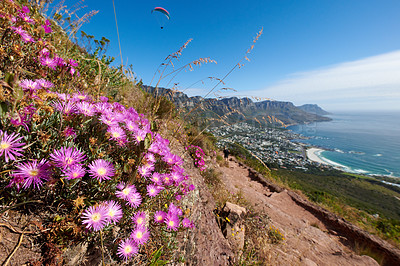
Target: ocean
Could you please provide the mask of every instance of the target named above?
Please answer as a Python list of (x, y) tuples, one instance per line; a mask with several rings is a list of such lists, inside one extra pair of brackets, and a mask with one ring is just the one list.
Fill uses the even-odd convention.
[(379, 175), (395, 177), (400, 177), (400, 112), (366, 112), (352, 113), (337, 113), (329, 115), (333, 120), (329, 122), (320, 122), (304, 125), (291, 126), (287, 128), (310, 139), (299, 141), (328, 150), (316, 154), (323, 160), (342, 169), (347, 172), (371, 175)]

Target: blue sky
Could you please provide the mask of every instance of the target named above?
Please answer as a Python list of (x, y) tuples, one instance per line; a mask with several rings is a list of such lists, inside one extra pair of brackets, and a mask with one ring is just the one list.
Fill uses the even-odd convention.
[[(178, 89), (183, 90), (190, 95), (205, 95), (216, 83), (208, 81), (203, 84), (199, 83), (187, 89), (191, 84), (211, 76), (222, 78), (233, 68), (244, 55), (258, 31), (263, 27), (263, 34), (249, 56), (250, 62), (244, 61), (245, 66), (232, 72), (225, 81), (226, 85), (217, 88), (228, 87), (237, 90), (217, 94), (224, 96), (254, 96), (294, 102), (297, 105), (308, 103), (316, 103), (328, 110), (400, 109), (400, 0), (270, 0), (234, 0), (228, 1), (204, 0), (200, 1), (160, 0), (135, 1), (115, 0), (116, 9), (124, 63), (132, 64), (138, 78), (149, 84), (157, 68), (167, 55), (175, 51), (189, 39), (194, 39), (184, 51), (179, 61), (175, 62), (176, 68), (202, 57), (209, 57), (217, 61), (217, 64), (208, 64), (180, 74), (172, 81), (178, 84)], [(120, 64), (117, 36), (113, 10), (112, 0), (103, 1), (87, 0), (83, 3), (88, 7), (83, 11), (98, 10), (99, 12), (82, 30), (99, 38), (103, 36), (111, 40), (108, 54), (116, 57), (116, 63)], [(170, 13), (172, 18), (164, 24), (164, 29), (160, 29), (159, 22), (150, 11), (157, 6), (165, 7)]]

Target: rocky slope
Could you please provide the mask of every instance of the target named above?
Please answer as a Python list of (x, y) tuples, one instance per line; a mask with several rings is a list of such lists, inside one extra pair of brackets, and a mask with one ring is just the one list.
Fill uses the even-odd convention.
[[(279, 230), (284, 236), (284, 240), (278, 243), (270, 243), (257, 247), (266, 254), (264, 264), (271, 265), (399, 265), (400, 257), (400, 251), (381, 239), (371, 235), (322, 208), (311, 203), (292, 191), (288, 191), (264, 179), (259, 173), (237, 162), (232, 157), (227, 167), (218, 167), (222, 174), (221, 178), (223, 185), (232, 195), (240, 193), (248, 204), (246, 208), (256, 211), (258, 215), (267, 215), (269, 219), (269, 225)], [(188, 265), (231, 265), (239, 262), (235, 246), (225, 234), (225, 240), (218, 225), (212, 212), (214, 201), (208, 191), (203, 179), (191, 165), (186, 165), (200, 190), (193, 199), (189, 200), (187, 204), (193, 208), (193, 214), (197, 223), (196, 231), (188, 232), (182, 239), (181, 249)], [(367, 249), (372, 254), (378, 254), (379, 263), (370, 256), (358, 255)], [(247, 222), (245, 216), (242, 224)]]

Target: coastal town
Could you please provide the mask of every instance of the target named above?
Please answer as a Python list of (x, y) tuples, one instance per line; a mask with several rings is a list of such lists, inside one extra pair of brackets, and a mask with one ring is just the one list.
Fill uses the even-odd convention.
[(228, 146), (234, 143), (242, 146), (258, 157), (270, 166), (285, 168), (296, 169), (307, 171), (311, 167), (322, 167), (327, 168), (329, 166), (319, 159), (315, 153), (319, 151), (319, 149), (308, 147), (310, 146), (297, 140), (306, 139), (306, 137), (295, 133), (289, 130), (278, 127), (261, 127), (243, 122), (232, 125), (228, 125), (217, 127), (210, 129), (211, 133), (219, 139), (217, 145), (221, 147)]

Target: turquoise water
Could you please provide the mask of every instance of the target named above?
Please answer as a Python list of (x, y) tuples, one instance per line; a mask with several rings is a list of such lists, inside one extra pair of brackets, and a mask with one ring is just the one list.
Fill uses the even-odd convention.
[(343, 170), (350, 172), (372, 175), (382, 175), (400, 177), (400, 112), (384, 113), (385, 112), (371, 113), (340, 113), (329, 115), (333, 120), (329, 122), (323, 122), (304, 125), (292, 126), (288, 128), (311, 139), (301, 141), (322, 148), (329, 149), (319, 154), (324, 160), (333, 164), (339, 164)]

